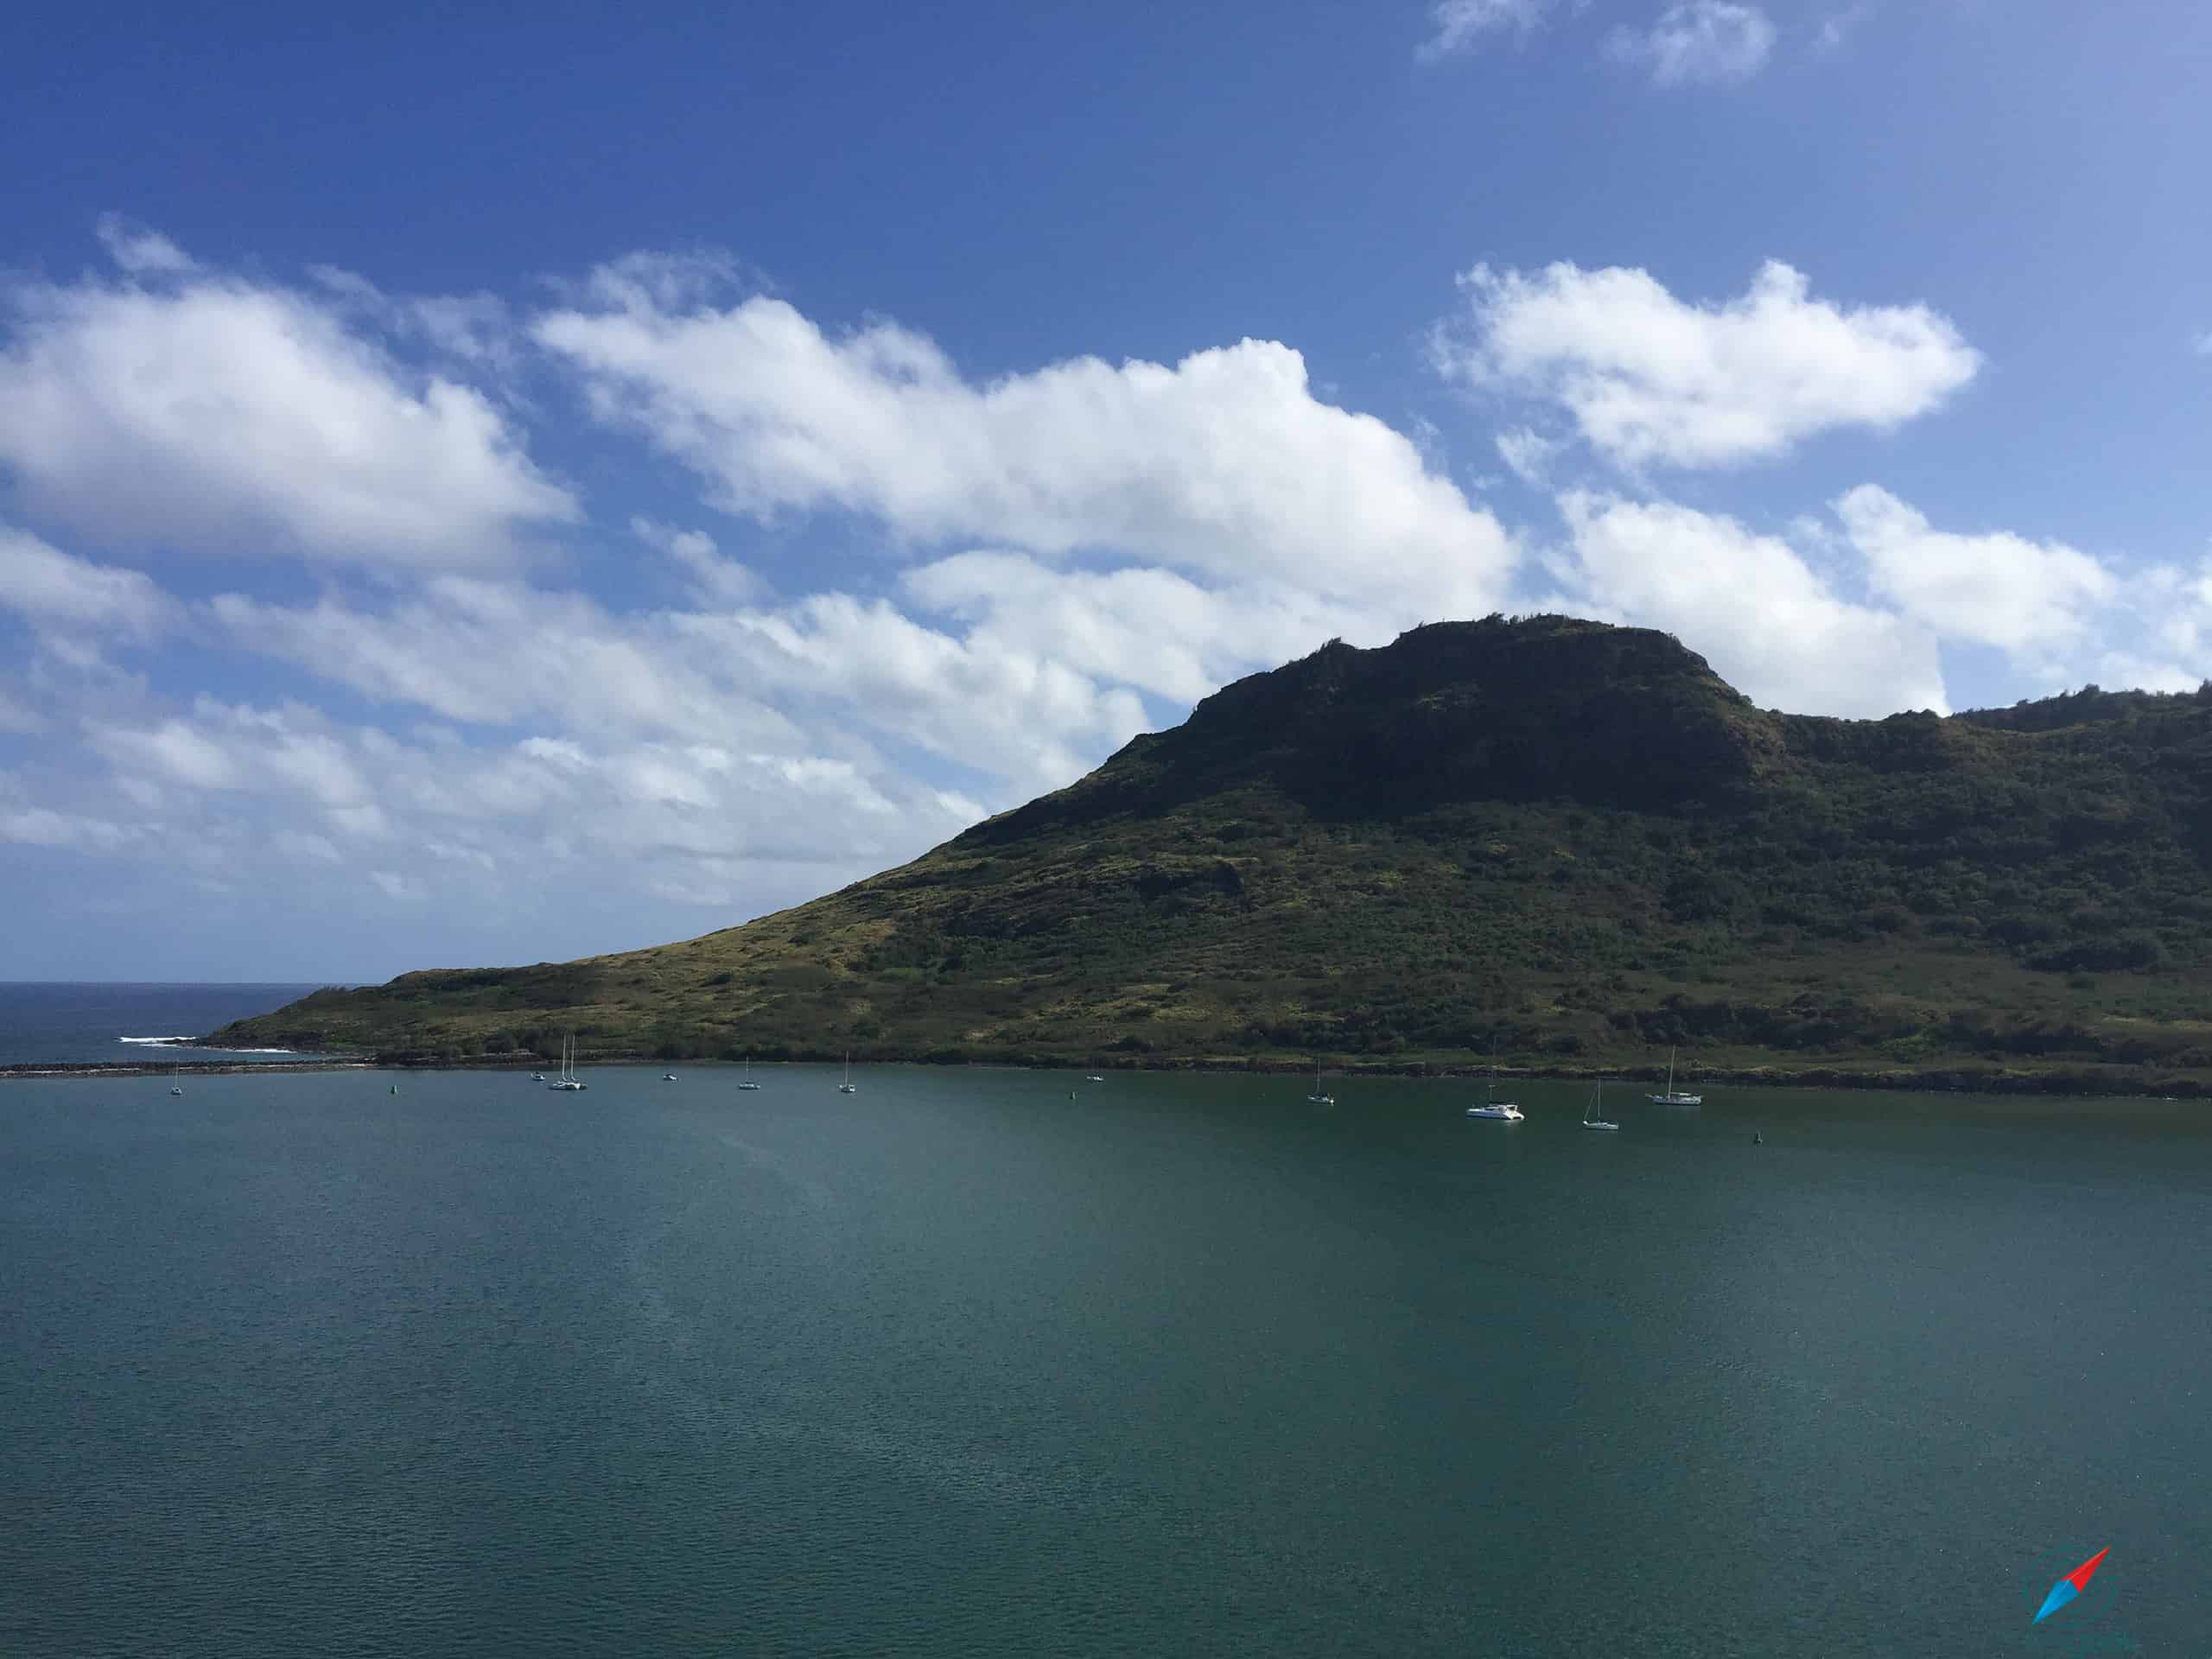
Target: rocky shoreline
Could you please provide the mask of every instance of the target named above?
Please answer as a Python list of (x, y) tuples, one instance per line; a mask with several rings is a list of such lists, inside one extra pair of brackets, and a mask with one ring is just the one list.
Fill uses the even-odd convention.
[[(2031, 1071), (1993, 1066), (1904, 1071), (1827, 1065), (1811, 1067), (1681, 1067), (1675, 1079), (1685, 1089), (1764, 1088), (1887, 1090), (1891, 1092), (2196, 1099), (2212, 1098), (2212, 1080), (2196, 1074), (2164, 1074), (2133, 1069), (2088, 1067)], [(541, 1069), (551, 1063), (533, 1056), (430, 1060), (404, 1055), (389, 1057), (325, 1057), (265, 1061), (60, 1062), (0, 1065), (0, 1080), (160, 1077), (177, 1069), (201, 1076), (372, 1070), (501, 1071)], [(1048, 1056), (956, 1058), (940, 1053), (931, 1055), (870, 1054), (862, 1063), (1059, 1071), (1307, 1076), (1313, 1062), (1297, 1058), (1234, 1060), (1221, 1057), (1109, 1061)], [(1338, 1079), (1396, 1077), (1471, 1080), (1494, 1077), (1505, 1083), (1542, 1081), (1659, 1084), (1663, 1066), (1535, 1065), (1407, 1063), (1322, 1066), (1325, 1076)], [(636, 1053), (589, 1053), (579, 1058), (584, 1065), (680, 1065), (687, 1069), (736, 1069), (737, 1061), (667, 1058)], [(823, 1052), (757, 1058), (759, 1064), (835, 1065), (840, 1056)]]

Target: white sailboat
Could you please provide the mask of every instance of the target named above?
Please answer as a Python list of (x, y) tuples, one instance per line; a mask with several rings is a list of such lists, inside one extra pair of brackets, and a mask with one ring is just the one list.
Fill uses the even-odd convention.
[(1586, 1104), (1581, 1126), (1585, 1130), (1603, 1131), (1618, 1131), (1620, 1127), (1618, 1123), (1605, 1120), (1596, 1113), (1602, 1102), (1603, 1079), (1595, 1084), (1589, 1101)]
[(551, 1090), (580, 1091), (588, 1087), (574, 1075), (574, 1039), (572, 1033), (564, 1038), (562, 1065), (559, 1078), (547, 1085)]
[(1670, 1047), (1666, 1087), (1663, 1093), (1648, 1095), (1647, 1098), (1655, 1103), (1673, 1106), (1696, 1106), (1701, 1104), (1702, 1095), (1675, 1092), (1673, 1084), (1675, 1050)]
[(169, 1094), (173, 1096), (182, 1096), (183, 1091), (181, 1086), (181, 1068), (173, 1066), (173, 1083)]
[(1481, 1120), (1517, 1122), (1524, 1121), (1524, 1115), (1516, 1103), (1497, 1102), (1495, 1098), (1495, 1057), (1493, 1053), (1491, 1070), (1492, 1076), (1486, 1085), (1485, 1103), (1469, 1108), (1466, 1114), (1469, 1117)]
[(856, 1086), (852, 1081), (850, 1076), (850, 1057), (849, 1050), (845, 1060), (845, 1071), (844, 1080), (840, 1084), (839, 1092), (845, 1094), (856, 1094)]
[(1323, 1090), (1320, 1067), (1317, 1065), (1313, 1090), (1306, 1098), (1310, 1103), (1322, 1104), (1335, 1104), (1333, 1097)]
[(761, 1085), (750, 1078), (750, 1059), (748, 1055), (745, 1062), (745, 1073), (743, 1077), (736, 1086), (740, 1090), (758, 1090)]

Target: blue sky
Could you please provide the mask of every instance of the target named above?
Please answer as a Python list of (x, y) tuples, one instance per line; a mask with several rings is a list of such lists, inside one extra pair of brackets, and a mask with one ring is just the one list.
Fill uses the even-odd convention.
[(1764, 705), (1857, 715), (2002, 702), (2088, 681), (2180, 689), (2212, 673), (2212, 490), (2203, 462), (2212, 365), (2212, 223), (2199, 211), (2212, 14), (2146, 4), (1572, 0), (1162, 9), (672, 7), (615, 25), (603, 8), (474, 9), (44, 9), (0, 61), (0, 137), (19, 162), (0, 205), (0, 977), (370, 979), (421, 965), (550, 959), (696, 934), (842, 886), (1075, 775), (1225, 681), (1341, 637), (1376, 645), (1421, 620), (1552, 607), (1669, 629)]

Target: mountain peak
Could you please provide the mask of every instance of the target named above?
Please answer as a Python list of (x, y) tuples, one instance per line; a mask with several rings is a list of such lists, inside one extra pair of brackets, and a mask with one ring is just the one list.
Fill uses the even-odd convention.
[(1181, 727), (1136, 738), (1087, 779), (968, 832), (986, 842), (1088, 818), (1171, 810), (1177, 803), (1235, 788), (1271, 787), (1324, 817), (1398, 816), (1462, 800), (1555, 796), (1602, 804), (1650, 807), (1714, 796), (1747, 784), (1780, 743), (1772, 722), (1676, 639), (1663, 632), (1554, 615), (1421, 625), (1384, 646), (1363, 650), (1336, 640), (1287, 665), (1239, 679), (1199, 702)]

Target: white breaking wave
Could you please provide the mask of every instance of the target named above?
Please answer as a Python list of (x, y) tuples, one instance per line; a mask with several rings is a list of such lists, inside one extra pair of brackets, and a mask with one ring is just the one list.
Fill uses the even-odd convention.
[(146, 1046), (188, 1046), (200, 1047), (204, 1052), (226, 1054), (290, 1054), (297, 1052), (278, 1047), (232, 1048), (205, 1046), (194, 1036), (123, 1036), (117, 1040), (125, 1044)]

